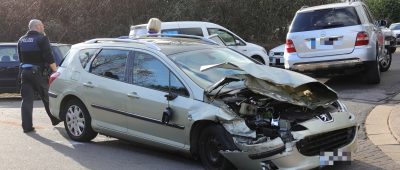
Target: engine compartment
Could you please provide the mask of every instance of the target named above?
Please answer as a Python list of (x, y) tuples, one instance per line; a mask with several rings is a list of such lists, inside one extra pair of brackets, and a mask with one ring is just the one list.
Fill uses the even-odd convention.
[(338, 105), (334, 103), (326, 106), (320, 106), (313, 110), (306, 107), (296, 105), (276, 100), (253, 92), (246, 88), (234, 90), (220, 95), (215, 99), (221, 101), (227, 105), (232, 111), (245, 120), (246, 125), (252, 130), (256, 132), (257, 139), (264, 138), (274, 139), (280, 136), (285, 143), (294, 140), (291, 134), (291, 131), (299, 131), (308, 129), (297, 123), (300, 123), (315, 118), (319, 115), (323, 114), (327, 114), (338, 111)]

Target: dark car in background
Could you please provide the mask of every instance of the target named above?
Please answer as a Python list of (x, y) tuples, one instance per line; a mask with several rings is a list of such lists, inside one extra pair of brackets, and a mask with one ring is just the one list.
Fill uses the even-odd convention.
[[(0, 93), (10, 93), (19, 92), (20, 86), (18, 80), (19, 65), (20, 65), (19, 59), (17, 51), (17, 43), (0, 43)], [(70, 49), (70, 45), (67, 44), (51, 43), (52, 52), (56, 63), (58, 65), (60, 64), (65, 55)]]

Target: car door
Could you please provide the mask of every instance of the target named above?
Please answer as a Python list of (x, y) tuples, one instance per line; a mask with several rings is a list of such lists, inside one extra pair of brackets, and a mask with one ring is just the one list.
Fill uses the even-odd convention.
[[(181, 82), (156, 55), (143, 51), (136, 51), (135, 53), (131, 71), (132, 95), (128, 103), (128, 110), (131, 115), (127, 118), (128, 122), (128, 133), (134, 136), (170, 146), (177, 147), (183, 147), (184, 143), (187, 142), (185, 136), (185, 129), (188, 122), (188, 111), (193, 101), (189, 97), (188, 91)], [(168, 124), (162, 123), (163, 113), (168, 108), (173, 112)], [(170, 93), (176, 94), (176, 98), (168, 102), (165, 96)]]
[(94, 123), (99, 127), (104, 129), (122, 133), (126, 133), (126, 120), (125, 113), (127, 109), (126, 106), (126, 102), (129, 98), (127, 94), (130, 85), (127, 81), (126, 71), (127, 69), (126, 64), (128, 62), (128, 57), (131, 53), (131, 51), (127, 49), (123, 49), (103, 48), (92, 60), (88, 73), (82, 74), (83, 92), (89, 111), (90, 112)]
[(250, 55), (250, 51), (248, 51), (248, 49), (245, 43), (234, 35), (225, 30), (217, 28), (207, 28), (209, 36), (216, 34), (220, 36), (220, 37), (224, 42), (227, 47), (245, 55), (248, 56)]
[(16, 92), (19, 88), (17, 87), (19, 83), (17, 81), (19, 69), (19, 60), (17, 51), (16, 46), (0, 46), (0, 91), (7, 92)]

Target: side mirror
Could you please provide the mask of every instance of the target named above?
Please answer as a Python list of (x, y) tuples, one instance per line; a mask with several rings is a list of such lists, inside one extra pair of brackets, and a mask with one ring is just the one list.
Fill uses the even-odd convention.
[(176, 94), (170, 93), (168, 94), (167, 94), (163, 97), (167, 97), (165, 98), (169, 101), (173, 100), (179, 96)]
[(235, 41), (235, 45), (241, 45), (241, 41), (237, 39)]
[(377, 21), (378, 26), (381, 27), (386, 27), (387, 26), (387, 22), (384, 20), (381, 20)]

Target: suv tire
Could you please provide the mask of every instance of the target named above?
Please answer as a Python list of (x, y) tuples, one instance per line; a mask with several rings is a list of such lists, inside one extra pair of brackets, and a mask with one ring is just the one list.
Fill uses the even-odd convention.
[(200, 135), (199, 142), (199, 149), (198, 154), (199, 152), (200, 159), (203, 164), (204, 168), (208, 170), (227, 170), (236, 169), (234, 165), (225, 158), (218, 152), (221, 150), (234, 150), (238, 148), (234, 144), (232, 138), (221, 125), (210, 125), (203, 129)]
[(380, 83), (380, 68), (379, 57), (380, 59), (379, 53), (379, 49), (377, 46), (376, 51), (376, 60), (374, 61), (370, 61), (366, 63), (366, 82), (369, 84), (376, 84)]
[(94, 131), (91, 126), (91, 118), (86, 108), (82, 102), (76, 99), (71, 99), (73, 100), (68, 101), (66, 105), (63, 107), (62, 114), (60, 115), (64, 115), (64, 125), (67, 132), (67, 133), (72, 140), (83, 142), (87, 142), (92, 140), (93, 139), (97, 136), (97, 132)]
[(385, 72), (389, 70), (391, 64), (392, 58), (392, 53), (390, 53), (389, 49), (385, 49), (384, 51), (384, 55), (379, 61), (380, 66), (380, 70), (381, 72)]

